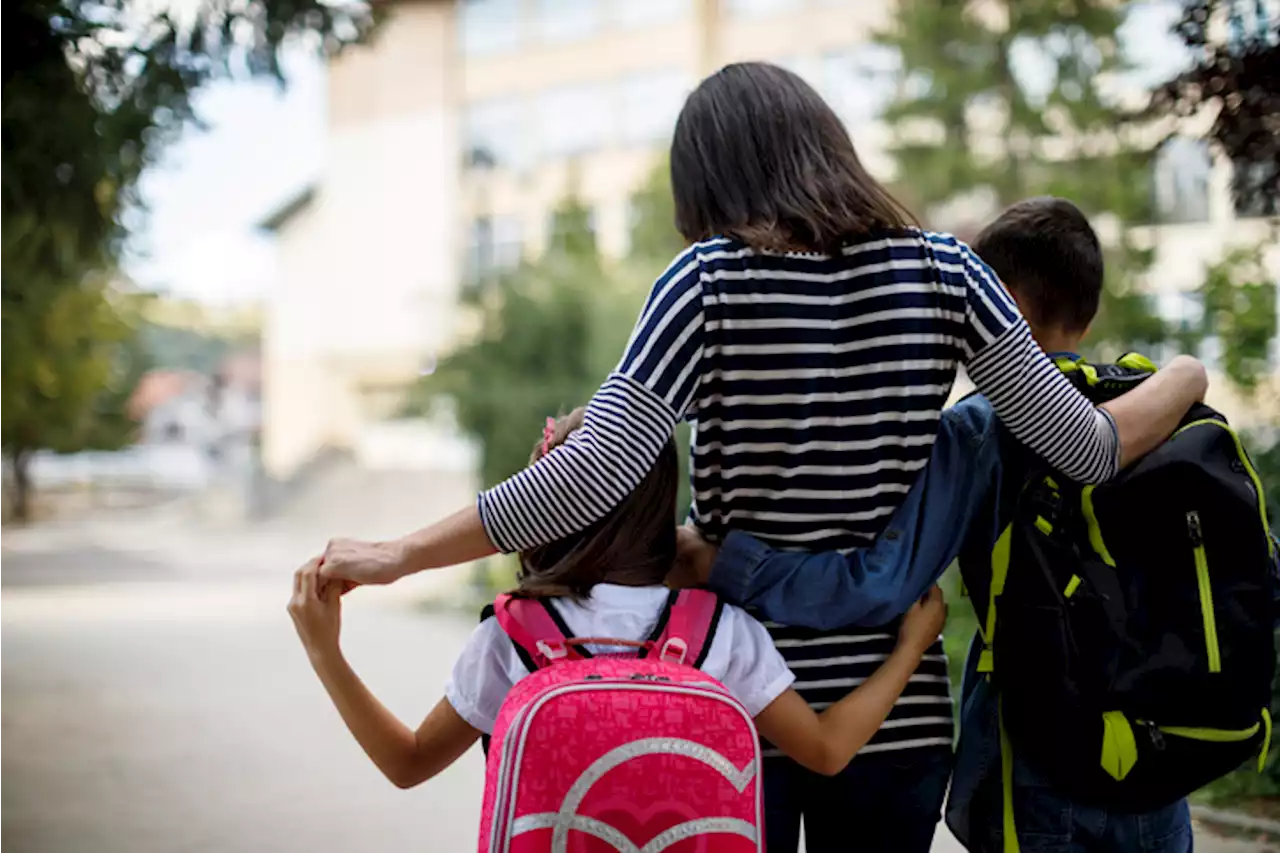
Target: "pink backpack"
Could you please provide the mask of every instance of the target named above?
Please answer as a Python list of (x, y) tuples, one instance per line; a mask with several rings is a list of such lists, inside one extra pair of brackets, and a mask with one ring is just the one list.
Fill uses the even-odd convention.
[[(713, 594), (695, 589), (671, 594), (651, 638), (642, 642), (595, 638), (573, 638), (550, 602), (499, 596), (494, 613), (533, 673), (516, 684), (501, 707), (490, 746), (479, 845), (480, 853), (707, 853), (761, 853), (764, 844), (758, 737), (749, 713), (721, 684), (697, 670), (710, 645), (722, 606)], [(586, 644), (630, 646), (636, 653), (592, 656)]]

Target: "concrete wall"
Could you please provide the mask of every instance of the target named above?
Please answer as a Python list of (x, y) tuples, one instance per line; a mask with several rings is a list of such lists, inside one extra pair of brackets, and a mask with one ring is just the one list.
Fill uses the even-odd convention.
[(416, 378), (425, 362), (451, 345), (458, 279), (456, 246), (458, 162), (457, 111), (451, 99), (457, 91), (453, 55), (454, 3), (437, 1), (398, 3), (373, 43), (344, 52), (329, 68), (329, 133), (327, 160), (311, 200), (278, 226), (279, 274), (267, 313), (264, 361), (264, 463), (272, 476), (287, 477), (323, 446), (353, 448), (363, 424), (389, 407), (384, 399)]

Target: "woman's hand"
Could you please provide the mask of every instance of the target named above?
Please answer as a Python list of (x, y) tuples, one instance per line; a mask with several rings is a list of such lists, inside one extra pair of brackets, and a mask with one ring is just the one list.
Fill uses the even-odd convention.
[(324, 551), (320, 574), (327, 581), (347, 581), (343, 591), (350, 589), (352, 585), (370, 585), (389, 584), (410, 573), (408, 549), (401, 540), (372, 542), (349, 539), (331, 539)]
[(921, 657), (938, 638), (945, 624), (946, 606), (941, 589), (935, 584), (922, 599), (914, 604), (905, 615), (899, 631), (898, 646), (909, 650)]
[(293, 594), (287, 608), (300, 638), (312, 660), (338, 652), (341, 623), (341, 584), (336, 582), (326, 582), (320, 575), (321, 558), (313, 558), (294, 574)]

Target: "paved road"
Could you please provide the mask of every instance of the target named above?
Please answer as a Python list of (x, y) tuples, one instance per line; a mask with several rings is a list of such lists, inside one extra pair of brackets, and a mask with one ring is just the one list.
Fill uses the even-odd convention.
[[(407, 850), (472, 851), (484, 770), (478, 751), (466, 756), (444, 775), (413, 791), (401, 792), (387, 784), (348, 737), (309, 671), (283, 609), (290, 565), (256, 566), (246, 560), (217, 574), (206, 555), (221, 542), (190, 548), (181, 562), (172, 555), (130, 553), (82, 543), (60, 547), (57, 540), (35, 549), (6, 547), (3, 558), (3, 848), (14, 853), (160, 853), (240, 850), (325, 853)], [(416, 720), (437, 700), (452, 661), (470, 631), (470, 619), (447, 613), (424, 614), (388, 591), (353, 594), (344, 615), (346, 649), (358, 671), (403, 719)], [(935, 851), (960, 850), (950, 838), (939, 838)]]

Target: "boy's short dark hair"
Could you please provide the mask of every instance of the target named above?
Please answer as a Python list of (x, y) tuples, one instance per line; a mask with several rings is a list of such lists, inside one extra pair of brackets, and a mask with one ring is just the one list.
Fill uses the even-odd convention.
[(1104, 263), (1099, 239), (1084, 215), (1073, 203), (1060, 198), (1044, 196), (1023, 200), (1007, 208), (977, 236), (971, 247), (997, 274), (1018, 300), (1029, 321), (1038, 326), (1081, 332), (1092, 322), (1098, 310), (1103, 285)]

